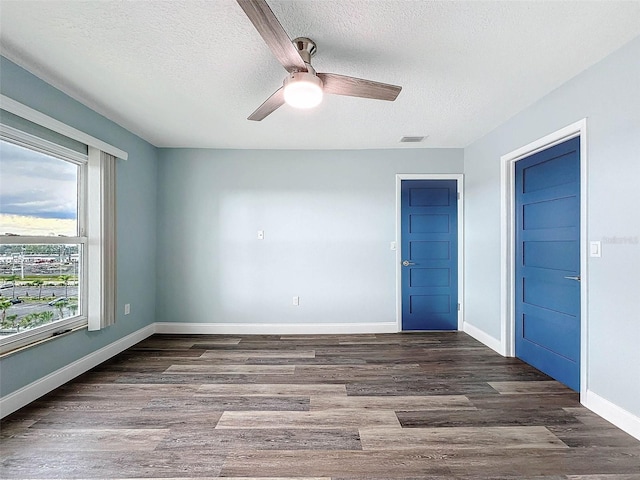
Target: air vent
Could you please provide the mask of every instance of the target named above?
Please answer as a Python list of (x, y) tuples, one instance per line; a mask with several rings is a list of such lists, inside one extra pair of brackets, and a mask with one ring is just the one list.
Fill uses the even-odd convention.
[(401, 138), (400, 142), (403, 143), (418, 143), (423, 141), (426, 137), (424, 136), (405, 136)]

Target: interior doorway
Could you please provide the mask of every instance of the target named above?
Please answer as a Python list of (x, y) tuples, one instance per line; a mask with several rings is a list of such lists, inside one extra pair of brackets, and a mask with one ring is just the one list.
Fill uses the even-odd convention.
[[(523, 334), (523, 316), (529, 315), (531, 321), (541, 309), (560, 310), (552, 321), (557, 323), (559, 316), (576, 315), (577, 333), (572, 354), (576, 356), (577, 378), (571, 386), (585, 395), (587, 390), (586, 377), (588, 354), (587, 349), (588, 324), (587, 319), (587, 280), (586, 216), (587, 195), (586, 118), (512, 152), (502, 157), (502, 240), (501, 244), (502, 312), (502, 352), (508, 356), (519, 356), (522, 351), (517, 339), (527, 338), (527, 344), (537, 350), (552, 348), (568, 356), (564, 346), (553, 344), (558, 338), (544, 340), (548, 323), (532, 323)], [(558, 151), (560, 144), (568, 145), (568, 150), (575, 150), (577, 157), (574, 172), (557, 175), (577, 175), (573, 193), (559, 191), (571, 184), (566, 177), (557, 181), (558, 185), (547, 182), (544, 188), (546, 174), (545, 169), (561, 168), (563, 154)], [(550, 252), (536, 252), (541, 243), (532, 243), (538, 240), (545, 242), (550, 240), (535, 235), (553, 234), (545, 222), (557, 223), (563, 236), (573, 227), (574, 239), (551, 238), (553, 254), (563, 259), (564, 263), (546, 272), (540, 267), (547, 266)], [(559, 207), (560, 216), (573, 208), (578, 225), (567, 229), (561, 224), (567, 221), (550, 217), (544, 211), (544, 190), (561, 200), (554, 206)], [(542, 179), (542, 185), (530, 185), (529, 192), (540, 197), (538, 202), (534, 197), (529, 213), (525, 209), (526, 203), (517, 198), (522, 195), (522, 175), (526, 173), (527, 161), (531, 166), (540, 165), (539, 172), (531, 171), (530, 180)], [(555, 295), (562, 289), (577, 292), (577, 305), (569, 306), (564, 295)], [(523, 235), (520, 222), (527, 222), (526, 215), (530, 215), (532, 229)], [(523, 295), (527, 295), (523, 282), (534, 288), (524, 303), (533, 307), (522, 306)], [(528, 256), (531, 262), (529, 272), (523, 272), (523, 256)], [(552, 305), (538, 305), (543, 297), (547, 300), (551, 298)], [(571, 247), (568, 242), (577, 241), (576, 251), (571, 252)], [(536, 366), (545, 372), (546, 360)], [(540, 223), (536, 225), (536, 214), (541, 214)], [(540, 275), (550, 277), (540, 282)], [(551, 345), (543, 346), (544, 342), (550, 341)], [(565, 200), (573, 195), (574, 200)], [(552, 282), (561, 282), (554, 287)], [(573, 255), (573, 261), (566, 260)], [(554, 269), (556, 278), (552, 279)]]

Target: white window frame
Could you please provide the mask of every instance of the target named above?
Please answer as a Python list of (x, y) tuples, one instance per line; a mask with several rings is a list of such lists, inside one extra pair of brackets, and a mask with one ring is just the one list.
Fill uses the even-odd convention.
[(87, 251), (88, 241), (86, 223), (88, 208), (87, 201), (88, 155), (83, 154), (0, 123), (0, 140), (10, 143), (77, 165), (78, 169), (77, 194), (78, 198), (78, 236), (67, 236), (63, 237), (18, 235), (16, 236), (0, 235), (0, 244), (7, 245), (53, 245), (78, 244), (82, 250), (80, 257), (79, 274), (79, 290), (78, 295), (79, 313), (71, 317), (56, 320), (44, 325), (10, 335), (0, 339), (0, 356), (56, 336), (65, 331), (81, 328), (87, 326)]

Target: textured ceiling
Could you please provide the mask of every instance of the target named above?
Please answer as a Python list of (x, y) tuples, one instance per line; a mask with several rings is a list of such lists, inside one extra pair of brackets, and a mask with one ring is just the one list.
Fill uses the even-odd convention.
[[(319, 45), (312, 64), (319, 71), (355, 76), (404, 86), (395, 103), (327, 95), (322, 105), (311, 111), (297, 111), (285, 105), (261, 122), (250, 122), (245, 118), (280, 86), (285, 73), (234, 0), (60, 1), (0, 0), (0, 37), (2, 54), (90, 107), (157, 146), (233, 148), (367, 148), (464, 147), (577, 74), (640, 34), (640, 2), (461, 1), (269, 0), (269, 4), (291, 38), (307, 35)], [(401, 136), (429, 136), (423, 143), (399, 144)]]

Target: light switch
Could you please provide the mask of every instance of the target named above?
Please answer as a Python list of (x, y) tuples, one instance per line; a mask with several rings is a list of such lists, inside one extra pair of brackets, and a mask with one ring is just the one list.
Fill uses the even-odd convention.
[(259, 230), (257, 233), (257, 237), (259, 240), (263, 240), (264, 238), (264, 232), (263, 230)]
[(391, 241), (393, 242), (390, 242), (390, 250), (395, 251), (397, 248), (396, 242), (395, 241)]
[(599, 241), (591, 241), (590, 244), (590, 257), (601, 257), (601, 242)]

